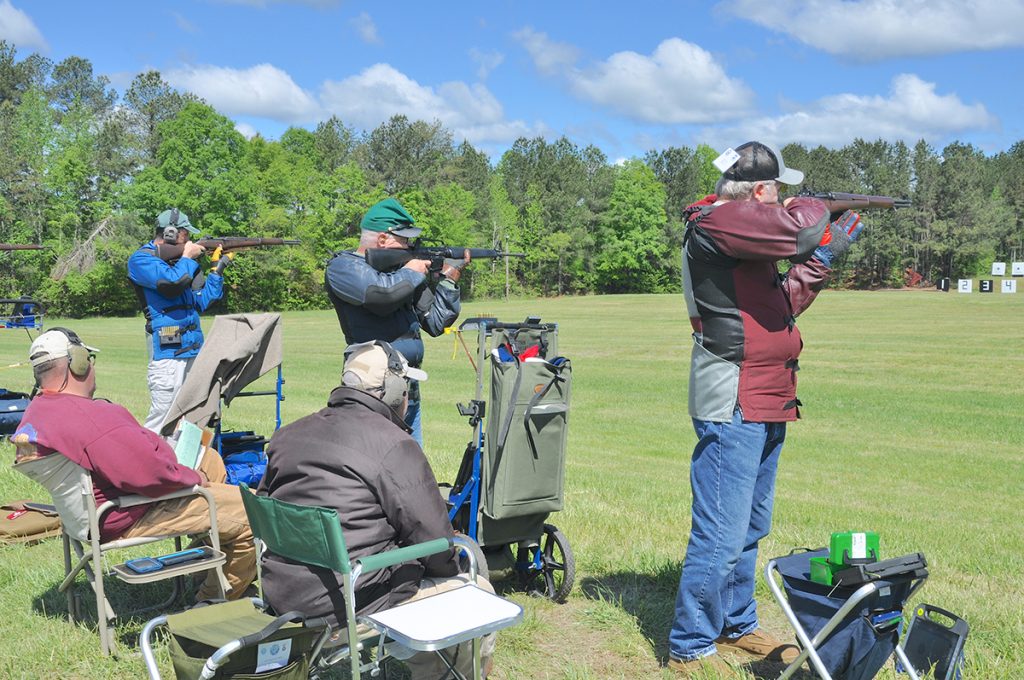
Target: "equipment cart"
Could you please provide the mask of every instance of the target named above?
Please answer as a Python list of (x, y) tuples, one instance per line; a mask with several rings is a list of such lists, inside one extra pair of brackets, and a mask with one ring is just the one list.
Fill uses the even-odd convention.
[[(488, 316), (464, 320), (458, 331), (477, 331), (476, 361), (470, 356), (476, 372), (476, 396), (468, 405), (458, 404), (459, 414), (468, 418), (474, 434), (466, 449), (457, 478), (448, 495), (449, 517), (455, 529), (478, 542), (490, 570), (513, 569), (514, 578), (528, 591), (562, 603), (567, 599), (575, 579), (575, 562), (567, 537), (547, 520), (551, 513), (562, 510), (568, 417), (571, 387), (571, 362), (558, 353), (558, 325), (531, 316), (521, 323), (507, 323)], [(484, 400), (485, 375), (490, 374), (490, 400)]]

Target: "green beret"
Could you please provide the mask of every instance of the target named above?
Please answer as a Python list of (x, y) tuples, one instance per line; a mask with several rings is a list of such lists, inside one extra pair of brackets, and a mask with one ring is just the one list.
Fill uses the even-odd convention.
[(396, 235), (408, 238), (414, 238), (419, 236), (422, 230), (414, 225), (414, 219), (395, 198), (387, 198), (372, 206), (363, 217), (360, 226), (363, 229), (376, 232), (389, 232)]

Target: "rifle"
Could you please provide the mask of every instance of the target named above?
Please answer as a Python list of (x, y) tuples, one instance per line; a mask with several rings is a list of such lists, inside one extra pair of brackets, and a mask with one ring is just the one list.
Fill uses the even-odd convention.
[(395, 270), (403, 266), (410, 261), (416, 259), (430, 260), (429, 272), (440, 272), (445, 259), (463, 259), (468, 256), (470, 260), (515, 257), (525, 257), (525, 253), (509, 253), (491, 249), (465, 248), (446, 246), (430, 246), (411, 249), (385, 248), (386, 249), (373, 248), (367, 249), (365, 253), (367, 263), (377, 271), (386, 272)]
[(833, 192), (815, 192), (808, 189), (803, 189), (796, 196), (801, 197), (811, 197), (819, 199), (825, 203), (833, 217), (838, 215), (848, 210), (861, 211), (872, 209), (894, 209), (911, 207), (911, 200), (883, 196)]
[[(223, 237), (204, 237), (194, 242), (210, 251), (220, 247), (224, 253), (239, 250), (257, 247), (276, 246), (292, 246), (301, 244), (300, 240), (289, 240), (278, 238)], [(158, 257), (166, 262), (170, 262), (180, 259), (184, 249), (184, 245), (170, 244), (156, 244), (156, 253)]]
[(0, 243), (0, 252), (5, 252), (21, 250), (40, 250), (49, 249), (49, 247), (47, 246), (35, 244), (16, 244)]

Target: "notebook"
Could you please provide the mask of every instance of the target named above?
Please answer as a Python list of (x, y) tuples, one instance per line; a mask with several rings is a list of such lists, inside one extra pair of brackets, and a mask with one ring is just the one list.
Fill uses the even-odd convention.
[(182, 419), (179, 426), (178, 436), (174, 448), (175, 454), (179, 464), (194, 470), (200, 461), (203, 448), (203, 430), (194, 424)]

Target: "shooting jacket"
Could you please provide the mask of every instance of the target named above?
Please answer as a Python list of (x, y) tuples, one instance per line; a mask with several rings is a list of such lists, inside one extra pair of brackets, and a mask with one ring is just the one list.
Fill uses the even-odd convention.
[[(709, 199), (687, 209), (683, 253), (684, 296), (694, 333), (689, 383), (689, 414), (695, 419), (728, 423), (738, 405), (745, 420), (759, 422), (783, 422), (797, 419), (796, 375), (802, 341), (794, 319), (810, 305), (826, 282), (831, 270), (812, 255), (828, 224), (829, 214), (823, 202), (812, 198), (796, 198), (785, 207), (748, 200), (709, 205)], [(780, 275), (776, 262), (787, 258), (793, 263), (786, 273)]]
[[(173, 358), (186, 359), (197, 356), (204, 342), (199, 315), (223, 295), (223, 276), (211, 273), (197, 290), (193, 286), (199, 284), (199, 262), (184, 257), (171, 264), (162, 260), (156, 255), (155, 244), (151, 241), (138, 249), (128, 260), (128, 276), (134, 286), (146, 319), (146, 331), (151, 342), (152, 360)], [(176, 326), (180, 329), (180, 342), (161, 344), (160, 329)]]
[[(327, 407), (277, 430), (268, 445), (268, 466), (258, 492), (289, 503), (335, 508), (339, 514), (350, 560), (453, 534), (435, 477), (422, 450), (408, 434), (408, 427), (379, 399), (354, 388), (338, 387), (330, 395)], [(266, 597), (276, 611), (301, 610), (308, 616), (325, 616), (344, 625), (344, 604), (341, 575), (328, 569), (298, 564), (268, 553), (264, 558), (262, 576)], [(453, 550), (367, 574), (359, 579), (355, 608), (358, 614), (375, 612), (399, 603), (415, 595), (423, 576), (453, 577), (459, 569)]]
[(440, 336), (457, 318), (461, 310), (460, 291), (449, 279), (443, 279), (434, 287), (429, 286), (427, 277), (410, 269), (400, 268), (393, 272), (379, 272), (368, 264), (363, 256), (353, 251), (339, 252), (328, 264), (325, 273), (325, 283), (328, 295), (334, 305), (347, 345), (375, 340), (387, 341), (399, 350), (413, 368), (422, 365), (424, 348), (420, 333), (421, 328), (433, 337)]

